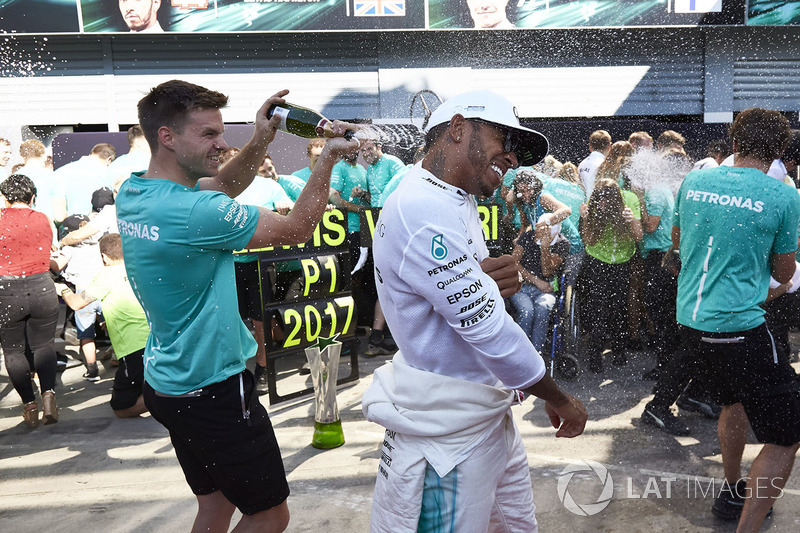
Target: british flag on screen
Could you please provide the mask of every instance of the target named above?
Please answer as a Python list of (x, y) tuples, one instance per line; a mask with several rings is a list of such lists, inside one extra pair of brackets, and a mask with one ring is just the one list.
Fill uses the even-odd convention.
[(353, 0), (354, 12), (354, 16), (405, 16), (405, 0)]

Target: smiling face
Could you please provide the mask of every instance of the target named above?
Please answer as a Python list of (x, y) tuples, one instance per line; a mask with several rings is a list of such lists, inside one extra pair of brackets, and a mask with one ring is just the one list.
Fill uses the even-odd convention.
[(469, 8), (471, 16), (474, 22), (475, 28), (495, 28), (506, 20), (506, 6), (509, 0), (467, 0), (467, 4)]
[(203, 177), (215, 176), (219, 169), (219, 156), (228, 146), (223, 138), (224, 126), (221, 113), (218, 109), (198, 109), (190, 111), (187, 115), (186, 121), (180, 132), (172, 128), (171, 144), (167, 146), (174, 151), (177, 163), (185, 171), (186, 177), (193, 181), (197, 180)]
[(12, 155), (11, 145), (0, 141), (0, 167), (6, 167)]
[(278, 180), (278, 175), (273, 162), (270, 158), (266, 157), (263, 161), (258, 170), (258, 173), (260, 176), (272, 179), (276, 181)]
[(359, 153), (358, 149), (356, 149), (352, 151), (343, 155), (342, 158), (343, 160), (351, 165), (355, 165), (357, 162), (358, 157)]
[(361, 152), (362, 157), (368, 165), (375, 164), (383, 155), (382, 151), (381, 146), (371, 141), (367, 141), (362, 143)]
[(529, 183), (522, 183), (518, 185), (515, 185), (515, 190), (519, 199), (525, 203), (530, 204), (534, 202), (538, 196), (539, 191), (535, 189), (533, 185)]
[(124, 19), (130, 30), (136, 32), (143, 31), (157, 25), (157, 12), (161, 4), (161, 0), (119, 0), (119, 9)]
[(513, 152), (505, 152), (504, 147), (506, 136), (506, 131), (499, 126), (468, 120), (467, 129), (470, 133), (467, 157), (469, 166), (473, 172), (472, 179), (465, 179), (461, 187), (470, 194), (490, 197), (501, 184), (504, 176), (508, 169), (518, 167), (518, 162), (516, 156)]

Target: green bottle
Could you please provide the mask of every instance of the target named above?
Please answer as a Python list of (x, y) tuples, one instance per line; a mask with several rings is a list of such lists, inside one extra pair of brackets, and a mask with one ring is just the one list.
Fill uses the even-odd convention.
[[(275, 113), (281, 117), (281, 121), (278, 128), (288, 133), (304, 138), (333, 137), (335, 136), (332, 129), (332, 122), (317, 112), (307, 108), (288, 103), (283, 103), (279, 104), (273, 104), (269, 109), (267, 113), (268, 118), (271, 118)], [(353, 137), (354, 132), (349, 131), (343, 136), (348, 140)]]

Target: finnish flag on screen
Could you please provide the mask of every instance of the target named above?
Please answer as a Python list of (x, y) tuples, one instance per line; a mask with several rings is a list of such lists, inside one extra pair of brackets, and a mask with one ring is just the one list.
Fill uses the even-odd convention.
[(674, 13), (702, 13), (721, 12), (722, 6), (722, 0), (674, 0)]

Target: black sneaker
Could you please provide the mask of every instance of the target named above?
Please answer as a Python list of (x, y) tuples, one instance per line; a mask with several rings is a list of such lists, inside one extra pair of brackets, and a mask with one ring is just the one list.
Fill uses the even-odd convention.
[(733, 486), (724, 481), (723, 487), (717, 496), (712, 507), (712, 513), (717, 517), (724, 520), (738, 520), (742, 512), (743, 507), (746, 494), (746, 479), (741, 479)]
[(100, 380), (98, 368), (96, 364), (87, 368), (86, 372), (82, 376), (84, 380), (91, 382), (96, 382)]
[(268, 385), (266, 368), (261, 366), (257, 364), (255, 368), (254, 374), (256, 385), (255, 383), (256, 390), (259, 395), (268, 393)]
[(641, 418), (642, 423), (656, 427), (676, 436), (684, 436), (689, 435), (690, 431), (689, 427), (684, 424), (669, 410), (654, 409), (650, 404), (647, 404)]
[[(740, 479), (733, 487), (726, 482), (723, 482), (723, 487), (718, 494), (712, 507), (712, 513), (720, 519), (732, 521), (740, 518), (746, 498), (754, 495), (749, 493), (746, 486), (746, 479)], [(774, 510), (771, 506), (766, 516), (770, 516)]]
[(397, 347), (389, 343), (385, 340), (384, 340), (377, 344), (369, 343), (367, 348), (364, 353), (365, 356), (369, 358), (381, 355), (392, 355), (397, 351)]
[(693, 412), (698, 413), (709, 419), (718, 419), (720, 415), (721, 409), (718, 405), (712, 402), (705, 400), (683, 396), (682, 396), (677, 400), (676, 404), (680, 409)]

